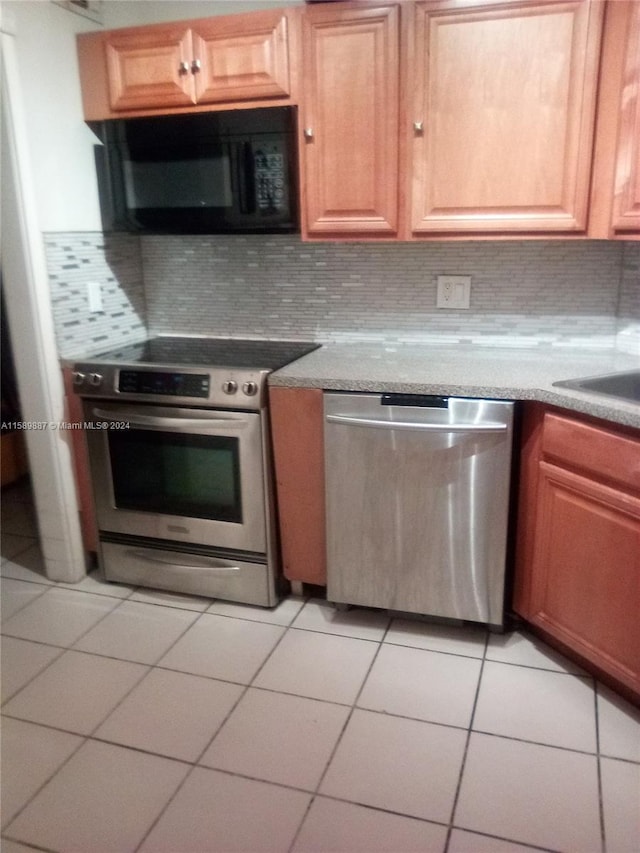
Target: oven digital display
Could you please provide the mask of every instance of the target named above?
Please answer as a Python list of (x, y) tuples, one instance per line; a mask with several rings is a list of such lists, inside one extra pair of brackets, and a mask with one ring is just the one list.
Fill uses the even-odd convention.
[(130, 370), (121, 370), (119, 374), (118, 391), (123, 393), (148, 394), (182, 397), (209, 398), (210, 378), (208, 374)]

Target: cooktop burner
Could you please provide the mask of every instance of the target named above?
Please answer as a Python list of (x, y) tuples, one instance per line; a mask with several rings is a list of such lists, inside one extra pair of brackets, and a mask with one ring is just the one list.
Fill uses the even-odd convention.
[(318, 343), (299, 341), (278, 341), (266, 340), (159, 336), (143, 342), (104, 352), (92, 357), (91, 362), (103, 363), (164, 366), (171, 369), (181, 366), (198, 367), (225, 367), (238, 369), (267, 370), (276, 370), (319, 347)]

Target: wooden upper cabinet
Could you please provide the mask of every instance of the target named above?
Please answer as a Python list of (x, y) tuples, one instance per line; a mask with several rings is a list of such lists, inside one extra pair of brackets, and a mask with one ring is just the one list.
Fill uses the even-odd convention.
[(294, 96), (296, 70), (288, 55), (297, 49), (297, 33), (300, 15), (298, 9), (270, 9), (249, 13), (83, 34), (78, 37), (78, 51), (85, 120), (96, 120), (117, 117), (124, 114), (143, 115), (161, 111), (196, 111), (234, 104), (259, 105), (265, 100), (276, 105), (291, 103)]
[(580, 232), (586, 229), (600, 43), (604, 3), (581, 0), (484, 4), (470, 0), (454, 2), (416, 2), (414, 23), (407, 36), (411, 53), (409, 83), (413, 91), (411, 122), (412, 230), (415, 235), (443, 232)]
[(172, 106), (181, 106), (195, 103), (195, 90), (191, 68), (192, 54), (190, 30), (182, 24), (162, 27), (152, 27), (133, 30), (116, 31), (107, 34), (104, 44), (107, 66), (110, 107), (114, 110), (126, 110)]
[(624, 239), (640, 239), (640, 1), (617, 0), (607, 4), (603, 44), (599, 104), (589, 236), (601, 238), (620, 237)]
[(399, 30), (399, 9), (396, 5), (366, 6), (341, 4), (306, 7), (303, 25), (303, 91), (301, 152), (303, 176), (303, 231), (312, 236), (338, 234), (396, 236), (398, 226), (398, 168)]
[(287, 19), (281, 10), (270, 10), (251, 14), (251, 28), (247, 28), (244, 14), (200, 23), (193, 31), (193, 54), (200, 67), (195, 74), (196, 93), (198, 102), (206, 102), (283, 97), (290, 95), (289, 64), (287, 45)]

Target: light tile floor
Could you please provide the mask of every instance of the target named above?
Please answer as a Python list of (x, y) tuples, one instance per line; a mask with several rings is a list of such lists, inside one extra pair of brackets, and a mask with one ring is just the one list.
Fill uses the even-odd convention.
[(337, 612), (321, 601), (290, 597), (272, 610), (108, 584), (94, 573), (77, 585), (52, 584), (43, 576), (27, 483), (3, 492), (2, 605), (2, 851), (74, 851), (78, 853), (208, 853), (212, 851), (279, 851), (497, 853), (537, 850), (583, 853), (637, 853), (640, 849), (640, 712), (544, 645), (523, 633), (492, 635), (477, 627), (446, 627), (365, 610)]

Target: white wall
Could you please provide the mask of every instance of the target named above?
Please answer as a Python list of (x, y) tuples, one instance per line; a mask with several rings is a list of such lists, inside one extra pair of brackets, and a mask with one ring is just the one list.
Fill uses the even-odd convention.
[(114, 28), (142, 24), (247, 12), (273, 7), (280, 7), (303, 4), (304, 0), (107, 0), (103, 5), (103, 21), (106, 28)]
[(31, 166), (36, 197), (36, 211), (40, 231), (101, 230), (93, 154), (94, 136), (83, 120), (74, 34), (98, 28), (95, 23), (46, 0), (2, 0), (3, 29), (12, 32), (15, 51), (21, 73), (18, 83), (21, 90), (18, 94), (24, 106), (28, 144), (28, 158)]

